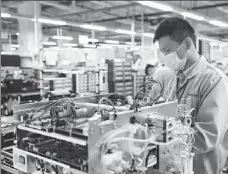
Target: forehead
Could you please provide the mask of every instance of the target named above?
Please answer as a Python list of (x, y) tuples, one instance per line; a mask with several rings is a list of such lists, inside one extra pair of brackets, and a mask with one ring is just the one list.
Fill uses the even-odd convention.
[(176, 48), (178, 45), (178, 43), (174, 41), (168, 36), (163, 36), (165, 37), (161, 37), (158, 41), (159, 45), (159, 48), (161, 51), (169, 49)]

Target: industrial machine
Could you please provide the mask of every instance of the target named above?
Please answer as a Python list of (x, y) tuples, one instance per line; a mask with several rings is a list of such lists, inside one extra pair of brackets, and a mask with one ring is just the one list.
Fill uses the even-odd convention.
[[(106, 97), (102, 96), (98, 103), (85, 103), (72, 99), (62, 99), (43, 104), (39, 103), (39, 107), (34, 107), (17, 113), (25, 117), (24, 122), (17, 126), (17, 147), (13, 148), (13, 161), (14, 167), (20, 171), (27, 173), (34, 173), (38, 171), (42, 173), (51, 173), (104, 174), (119, 173), (128, 174), (132, 173), (136, 174), (141, 173), (186, 174), (192, 174), (192, 159), (191, 146), (194, 140), (193, 136), (194, 132), (190, 126), (195, 123), (191, 113), (191, 105), (190, 100), (186, 100), (183, 104), (178, 105), (176, 101), (168, 102), (151, 106), (139, 107), (137, 109), (127, 110), (120, 107), (115, 107), (111, 100)], [(102, 104), (102, 100), (112, 104), (110, 105)]]

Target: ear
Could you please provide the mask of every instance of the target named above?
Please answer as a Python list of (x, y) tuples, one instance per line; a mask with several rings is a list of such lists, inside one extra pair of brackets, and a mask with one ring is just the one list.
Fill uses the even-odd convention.
[(190, 39), (192, 38), (187, 37), (185, 41), (187, 50), (189, 50), (193, 44), (192, 40)]

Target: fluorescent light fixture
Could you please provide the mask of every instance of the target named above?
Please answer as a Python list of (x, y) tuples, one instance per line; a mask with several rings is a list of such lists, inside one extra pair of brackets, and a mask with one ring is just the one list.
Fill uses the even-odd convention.
[(164, 11), (173, 11), (173, 8), (167, 5), (162, 4), (157, 2), (149, 1), (135, 1), (138, 3), (142, 5), (143, 5), (157, 9)]
[(212, 46), (219, 46), (219, 43), (215, 42), (210, 42), (209, 44)]
[(63, 21), (53, 20), (40, 18), (39, 17), (38, 22), (43, 23), (57, 25), (66, 25), (66, 22)]
[(53, 39), (60, 40), (73, 40), (73, 37), (69, 36), (59, 36), (55, 35), (57, 36), (52, 36)]
[(84, 24), (79, 27), (83, 28), (88, 29), (101, 31), (105, 31), (106, 29), (106, 27), (93, 25), (88, 24)]
[(12, 46), (11, 51), (15, 51), (16, 49), (17, 48), (13, 47)]
[(112, 46), (110, 45), (104, 44), (100, 44), (99, 47), (102, 48), (112, 48)]
[(16, 33), (14, 34), (18, 36), (21, 34), (18, 32)]
[(83, 47), (96, 48), (96, 45), (92, 45), (86, 44), (82, 46), (85, 46)]
[(11, 47), (15, 48), (19, 48), (19, 45), (15, 44), (12, 44)]
[(43, 42), (43, 45), (52, 46), (56, 45), (56, 42)]
[(152, 33), (143, 33), (143, 36), (148, 37), (154, 37), (154, 34)]
[(91, 42), (98, 42), (98, 39), (96, 39), (88, 38), (88, 41)]
[(63, 46), (70, 47), (75, 47), (79, 45), (72, 43), (71, 43), (63, 43)]
[(133, 35), (131, 34), (135, 34), (137, 33), (132, 31), (126, 30), (118, 29), (114, 31), (117, 33), (126, 34)]
[(216, 20), (210, 20), (209, 23), (216, 26), (223, 27), (228, 27), (228, 24), (224, 22)]
[(111, 40), (106, 40), (103, 42), (107, 43), (112, 44), (119, 44), (119, 41)]
[(108, 44), (110, 45), (104, 44), (99, 44), (99, 46), (106, 46), (117, 47), (121, 47), (122, 48), (123, 47), (127, 47), (127, 45), (115, 44)]
[(136, 43), (126, 42), (126, 44), (131, 45), (138, 45)]
[(190, 18), (201, 21), (205, 19), (203, 16), (200, 16), (192, 13), (186, 12), (182, 12), (181, 14), (182, 16)]
[(3, 18), (7, 18), (11, 17), (11, 15), (6, 13), (1, 13), (1, 17)]

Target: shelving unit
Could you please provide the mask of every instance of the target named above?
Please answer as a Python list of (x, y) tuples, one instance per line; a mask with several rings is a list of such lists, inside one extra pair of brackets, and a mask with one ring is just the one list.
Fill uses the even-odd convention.
[(132, 66), (130, 61), (125, 61), (125, 60), (120, 62), (116, 60), (109, 60), (105, 62), (108, 64), (108, 83), (109, 91), (110, 93), (115, 92), (120, 93), (118, 94), (126, 96), (129, 95), (133, 95), (133, 83), (132, 70)]

